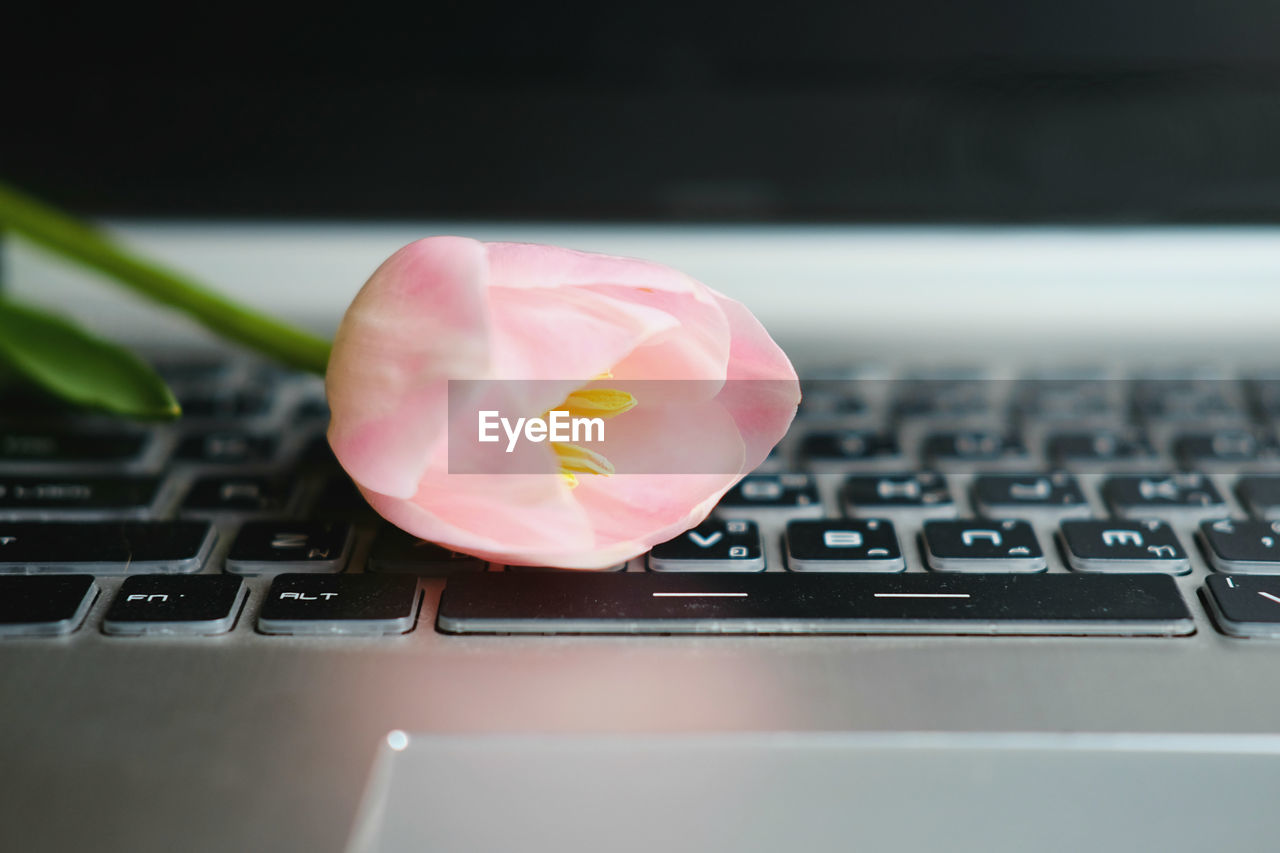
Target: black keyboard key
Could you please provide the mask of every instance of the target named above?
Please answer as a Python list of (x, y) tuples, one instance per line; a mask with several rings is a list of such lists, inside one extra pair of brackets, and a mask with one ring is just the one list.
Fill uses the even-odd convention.
[(143, 456), (151, 440), (150, 434), (143, 432), (117, 432), (113, 433), (54, 430), (46, 431), (0, 430), (0, 464), (102, 464), (109, 463), (121, 465), (137, 461)]
[(184, 416), (195, 419), (230, 420), (265, 416), (271, 412), (271, 396), (260, 390), (239, 390), (219, 393), (209, 393), (205, 392), (179, 395)]
[(797, 411), (797, 418), (803, 420), (836, 421), (848, 419), (855, 420), (870, 414), (870, 407), (866, 399), (854, 389), (854, 383), (835, 380), (804, 383), (803, 396)]
[(163, 356), (150, 360), (154, 368), (168, 384), (181, 386), (220, 386), (232, 381), (239, 367), (233, 360), (216, 354), (193, 354), (179, 357)]
[(814, 467), (820, 469), (882, 469), (886, 466), (901, 467), (903, 458), (902, 452), (895, 436), (866, 430), (817, 431), (804, 436), (801, 444), (801, 453), (805, 460)]
[(330, 414), (330, 410), (327, 401), (323, 395), (308, 395), (298, 403), (292, 415), (293, 420), (297, 423), (307, 423), (328, 421)]
[(772, 515), (821, 518), (824, 514), (817, 486), (808, 474), (754, 474), (746, 477), (726, 494), (716, 509), (727, 517), (749, 512), (766, 512)]
[(1272, 377), (1259, 377), (1249, 380), (1248, 385), (1249, 395), (1258, 413), (1263, 420), (1269, 420), (1280, 416), (1280, 380)]
[(83, 621), (97, 595), (98, 589), (93, 579), (87, 576), (59, 575), (39, 577), (0, 577), (0, 636), (51, 636), (67, 634), (76, 630)]
[(849, 519), (832, 521), (795, 520), (788, 523), (786, 530), (787, 565), (792, 571), (899, 572), (905, 570), (906, 566), (893, 525), (890, 521), (881, 519)]
[(1026, 465), (1029, 458), (1025, 447), (1018, 437), (994, 430), (939, 431), (929, 434), (924, 440), (922, 450), (926, 464), (946, 468), (979, 464), (991, 466)]
[(99, 516), (144, 516), (153, 509), (160, 487), (160, 479), (153, 477), (0, 477), (0, 518), (41, 518), (58, 516), (92, 517)]
[(0, 573), (30, 573), (39, 572), (113, 574), (138, 573), (195, 573), (203, 566), (215, 539), (215, 532), (208, 523), (196, 521), (140, 521), (133, 522), (0, 522)]
[(1073, 569), (1084, 572), (1115, 572), (1124, 573), (1149, 572), (1184, 574), (1191, 570), (1189, 559), (1172, 528), (1166, 522), (1151, 520), (1130, 522), (1117, 519), (1105, 520), (1078, 520), (1064, 521), (1061, 526), (1061, 539), (1067, 560)]
[(346, 519), (352, 517), (372, 514), (372, 510), (352, 480), (345, 473), (338, 473), (328, 478), (311, 507), (311, 515), (320, 518)]
[(1050, 435), (1047, 441), (1047, 454), (1054, 465), (1070, 468), (1091, 468), (1118, 463), (1144, 466), (1153, 463), (1158, 458), (1146, 440), (1113, 430), (1091, 430), (1075, 432), (1060, 432)]
[(1249, 513), (1258, 518), (1267, 519), (1280, 519), (1280, 476), (1260, 476), (1244, 476), (1237, 481), (1236, 490), (1237, 496)]
[(1090, 378), (1039, 378), (1023, 380), (1015, 394), (1014, 409), (1024, 422), (1088, 427), (1121, 428), (1127, 419), (1127, 409), (1125, 397), (1120, 388), (1121, 384), (1098, 375)]
[(754, 522), (742, 520), (726, 520), (711, 518), (696, 527), (667, 542), (655, 546), (648, 555), (649, 570), (660, 572), (756, 572), (765, 570), (765, 561), (758, 529)]
[(693, 634), (718, 633), (790, 634), (869, 633), (921, 634), (1178, 635), (1194, 633), (1194, 622), (1172, 578), (1156, 575), (973, 575), (830, 573), (715, 575), (661, 575), (646, 573), (513, 574), (487, 573), (450, 578), (440, 601), (437, 628), (448, 633)]
[(486, 562), (478, 558), (446, 549), (436, 544), (424, 541), (398, 528), (387, 526), (379, 531), (368, 559), (368, 569), (373, 572), (414, 574), (431, 577), (445, 576), (465, 572), (484, 571), (487, 567)]
[(1233, 423), (1247, 420), (1248, 414), (1243, 395), (1237, 382), (1219, 378), (1192, 378), (1164, 380), (1140, 380), (1134, 387), (1135, 406), (1140, 416), (1148, 421), (1190, 422)]
[(413, 628), (419, 597), (416, 578), (410, 576), (282, 574), (273, 580), (258, 616), (258, 630), (268, 634), (312, 635), (316, 634), (381, 635), (406, 633)]
[(1257, 460), (1261, 452), (1261, 444), (1252, 432), (1237, 429), (1208, 432), (1182, 433), (1173, 439), (1173, 451), (1179, 462), (1189, 468), (1210, 467), (1217, 468), (1230, 467)]
[(181, 508), (182, 512), (195, 514), (228, 512), (281, 514), (290, 511), (296, 489), (293, 481), (278, 478), (258, 476), (240, 477), (203, 477), (196, 480), (184, 499)]
[(901, 420), (919, 419), (924, 420), (969, 421), (988, 418), (995, 413), (990, 394), (993, 383), (982, 379), (907, 379), (900, 383), (892, 407), (894, 417)]
[(272, 436), (239, 432), (205, 432), (188, 435), (179, 442), (175, 458), (184, 462), (212, 465), (237, 465), (269, 463), (273, 460), (277, 447), (277, 440)]
[(301, 465), (335, 471), (341, 471), (340, 466), (325, 434), (321, 433), (313, 436), (305, 442), (298, 461)]
[(295, 572), (334, 573), (343, 569), (350, 552), (353, 536), (352, 527), (349, 523), (334, 521), (267, 520), (246, 522), (241, 528), (227, 556), (226, 567), (228, 572), (251, 575), (276, 572)]
[(1201, 540), (1211, 564), (1218, 572), (1256, 574), (1280, 574), (1280, 521), (1264, 521), (1220, 519), (1201, 523), (1199, 531)]
[(225, 633), (231, 630), (246, 596), (246, 588), (241, 578), (229, 575), (131, 576), (122, 583), (104, 619), (103, 627), (104, 633), (129, 636), (152, 635), (212, 635)]
[(1243, 637), (1280, 637), (1280, 577), (1250, 576), (1212, 574), (1206, 580), (1206, 601), (1217, 625), (1227, 634)]
[(1117, 515), (1131, 517), (1171, 514), (1224, 514), (1226, 510), (1225, 502), (1213, 482), (1197, 471), (1172, 474), (1130, 475), (1109, 477), (1103, 482), (1102, 491), (1104, 499), (1111, 511)]
[(1024, 521), (1009, 519), (970, 519), (950, 521), (926, 521), (923, 527), (922, 540), (930, 567), (937, 571), (966, 572), (1039, 572), (1047, 570), (1047, 561), (1030, 524)]
[(908, 513), (939, 517), (953, 517), (956, 513), (955, 504), (944, 478), (935, 471), (923, 471), (914, 473), (851, 476), (844, 482), (843, 501), (846, 511), (851, 514), (875, 516), (892, 513)]
[(1004, 475), (981, 475), (975, 478), (973, 486), (973, 499), (978, 512), (991, 516), (1019, 516), (1025, 513), (1050, 514), (1057, 516), (1074, 515), (1086, 515), (1090, 512), (1087, 500), (1075, 477), (1064, 472)]

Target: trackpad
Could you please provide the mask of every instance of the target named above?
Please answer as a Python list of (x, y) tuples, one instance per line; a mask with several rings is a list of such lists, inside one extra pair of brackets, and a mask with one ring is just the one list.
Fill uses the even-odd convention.
[(790, 734), (670, 735), (410, 735), (393, 731), (376, 764), (349, 849), (353, 853), (396, 851), (633, 851), (637, 853), (795, 851), (1094, 851), (1263, 849), (1280, 837), (1280, 813), (1273, 800), (1280, 787), (1280, 738), (1269, 736)]

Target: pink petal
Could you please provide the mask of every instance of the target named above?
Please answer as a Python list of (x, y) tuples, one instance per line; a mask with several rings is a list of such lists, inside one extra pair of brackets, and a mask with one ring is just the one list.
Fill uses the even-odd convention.
[(749, 472), (763, 462), (769, 452), (785, 434), (794, 418), (800, 399), (800, 388), (793, 366), (757, 319), (740, 303), (716, 292), (716, 297), (728, 318), (732, 335), (726, 385), (719, 399), (734, 416), (746, 447), (745, 471)]
[(680, 292), (690, 292), (702, 286), (684, 273), (663, 265), (638, 259), (584, 252), (552, 246), (517, 243), (487, 243), (494, 285), (511, 288), (549, 288), (598, 284), (608, 284)]
[(438, 237), (421, 240), (402, 248), (381, 265), (357, 295), (338, 329), (325, 383), (333, 415), (329, 430), (329, 440), (342, 466), (365, 488), (406, 499), (416, 492), (418, 479), (435, 442), (444, 435), (446, 378), (483, 375), (488, 368), (490, 333), (486, 301), (487, 257), (482, 243), (464, 238)]

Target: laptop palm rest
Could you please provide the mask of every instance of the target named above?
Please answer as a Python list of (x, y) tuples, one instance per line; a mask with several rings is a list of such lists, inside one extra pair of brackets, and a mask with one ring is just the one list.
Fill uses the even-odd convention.
[(376, 762), (349, 848), (350, 853), (435, 850), (675, 853), (679, 851), (983, 851), (1095, 851), (1252, 849), (1259, 838), (1280, 837), (1280, 811), (1274, 808), (1274, 793), (1280, 789), (1280, 737), (1203, 735), (883, 734), (579, 735), (409, 735), (394, 731)]

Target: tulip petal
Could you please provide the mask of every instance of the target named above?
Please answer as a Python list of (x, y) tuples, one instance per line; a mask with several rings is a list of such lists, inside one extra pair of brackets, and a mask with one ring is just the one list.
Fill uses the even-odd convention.
[(493, 282), (495, 286), (511, 288), (553, 288), (605, 284), (677, 292), (692, 292), (706, 287), (679, 270), (649, 261), (535, 244), (487, 243)]
[(435, 441), (443, 437), (447, 403), (447, 379), (483, 375), (489, 365), (490, 323), (486, 297), (487, 259), (483, 243), (463, 238), (439, 237), (417, 241), (399, 250), (381, 265), (357, 295), (339, 327), (325, 381), (332, 414), (328, 440), (346, 471), (366, 489), (401, 498), (412, 497)]
[(800, 390), (795, 370), (781, 349), (749, 310), (739, 302), (716, 292), (716, 297), (728, 320), (732, 335), (725, 388), (717, 399), (733, 414), (746, 448), (744, 473), (752, 470), (762, 463), (770, 451), (786, 433), (795, 415), (800, 399)]

